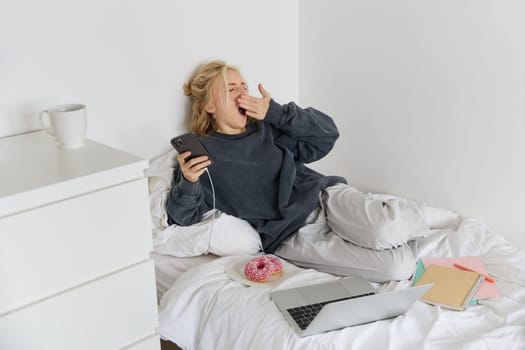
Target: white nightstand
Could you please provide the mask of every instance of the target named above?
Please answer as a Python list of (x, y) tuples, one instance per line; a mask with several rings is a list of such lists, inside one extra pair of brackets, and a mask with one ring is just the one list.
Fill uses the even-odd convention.
[(0, 350), (43, 349), (87, 349), (91, 350), (112, 349), (160, 349), (160, 342), (156, 330), (158, 318), (153, 264), (149, 256), (152, 248), (147, 179), (142, 175), (149, 162), (132, 155), (88, 140), (84, 148), (69, 150), (58, 149), (50, 136), (44, 132), (39, 131), (0, 139)]

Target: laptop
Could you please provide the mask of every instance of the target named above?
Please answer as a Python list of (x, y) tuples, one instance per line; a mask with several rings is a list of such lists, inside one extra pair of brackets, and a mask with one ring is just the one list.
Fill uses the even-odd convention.
[(363, 278), (355, 277), (347, 277), (336, 281), (271, 292), (270, 297), (295, 331), (297, 335), (301, 337), (320, 333), (398, 316), (408, 310), (425, 292), (431, 288), (433, 284), (427, 284), (395, 291), (378, 293), (372, 285)]

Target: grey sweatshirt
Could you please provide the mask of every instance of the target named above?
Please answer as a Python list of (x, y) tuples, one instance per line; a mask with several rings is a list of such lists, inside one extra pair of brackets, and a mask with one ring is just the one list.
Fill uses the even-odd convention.
[[(216, 209), (248, 221), (260, 234), (264, 251), (268, 253), (273, 253), (283, 241), (303, 226), (310, 212), (319, 205), (319, 195), (322, 190), (337, 183), (347, 183), (343, 177), (325, 176), (303, 165), (318, 160), (330, 151), (339, 135), (336, 125), (330, 117), (312, 108), (302, 109), (292, 102), (284, 105), (279, 104), (272, 100), (265, 119), (248, 123), (245, 133), (234, 135), (228, 135), (215, 132), (199, 138), (215, 161), (208, 168), (215, 189), (216, 201)], [(168, 223), (186, 226), (198, 222), (204, 213), (212, 208), (213, 199), (211, 186), (208, 176), (204, 174), (194, 183), (187, 181), (182, 175), (180, 171), (176, 171), (173, 184), (167, 202)]]

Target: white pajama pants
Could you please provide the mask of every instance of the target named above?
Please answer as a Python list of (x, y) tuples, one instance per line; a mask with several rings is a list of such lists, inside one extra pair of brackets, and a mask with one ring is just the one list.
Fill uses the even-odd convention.
[(431, 231), (425, 220), (425, 215), (422, 205), (412, 201), (389, 195), (365, 194), (346, 184), (337, 184), (326, 189), (321, 195), (321, 207), (312, 212), (305, 225), (279, 247), (276, 252), (277, 255), (300, 266), (343, 276), (354, 275), (360, 276), (372, 281), (400, 280), (409, 278), (415, 270), (415, 258), (411, 249), (406, 242), (426, 235)]

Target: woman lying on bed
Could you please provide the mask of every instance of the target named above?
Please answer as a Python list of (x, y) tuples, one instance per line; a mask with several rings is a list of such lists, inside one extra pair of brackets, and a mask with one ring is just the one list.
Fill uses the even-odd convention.
[(313, 108), (301, 108), (292, 102), (282, 105), (273, 100), (260, 83), (258, 89), (262, 97), (248, 96), (248, 87), (239, 70), (220, 61), (212, 61), (200, 67), (191, 80), (184, 85), (185, 93), (193, 99), (192, 128), (213, 158), (213, 163), (205, 156), (189, 159), (190, 153), (186, 151), (177, 157), (179, 165), (167, 202), (168, 223), (185, 226), (197, 223), (205, 212), (211, 209), (213, 203), (212, 186), (207, 175), (202, 177), (207, 167), (215, 190), (216, 209), (247, 221), (259, 232), (265, 252), (275, 254), (297, 265), (339, 275), (358, 275), (373, 281), (408, 279), (415, 269), (415, 260), (407, 241), (428, 234), (426, 209), (414, 202), (391, 196), (364, 194), (346, 183), (343, 177), (323, 175), (305, 166), (325, 156), (332, 149), (339, 134), (334, 121), (328, 116)]

